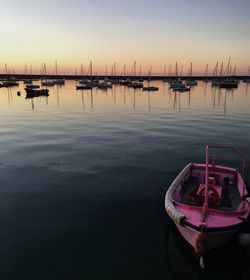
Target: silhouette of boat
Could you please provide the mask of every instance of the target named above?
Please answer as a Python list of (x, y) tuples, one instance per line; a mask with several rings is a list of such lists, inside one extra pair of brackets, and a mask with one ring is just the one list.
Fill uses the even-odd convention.
[(42, 96), (49, 96), (49, 90), (47, 89), (37, 89), (28, 88), (24, 89), (26, 90), (26, 99)]

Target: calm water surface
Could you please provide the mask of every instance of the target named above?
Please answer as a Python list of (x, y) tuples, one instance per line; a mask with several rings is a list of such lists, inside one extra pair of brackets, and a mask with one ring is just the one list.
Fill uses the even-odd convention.
[[(75, 81), (67, 81), (65, 86), (50, 88), (50, 96), (26, 100), (22, 82), (19, 89), (22, 93), (20, 97), (16, 95), (17, 88), (8, 89), (0, 88), (0, 220), (1, 224), (0, 239), (0, 279), (125, 279), (215, 279), (223, 277), (230, 279), (250, 279), (250, 259), (247, 250), (238, 246), (235, 240), (209, 254), (206, 259), (207, 266), (204, 272), (200, 270), (194, 255), (170, 222), (164, 210), (164, 195), (169, 185), (183, 167), (190, 161), (204, 161), (204, 144), (223, 144), (235, 146), (250, 160), (250, 86), (241, 83), (237, 90), (231, 91), (214, 89), (208, 84), (201, 82), (188, 93), (171, 93), (167, 85), (160, 82), (151, 83), (161, 87), (159, 92), (144, 92), (117, 86), (110, 90), (75, 91)], [(237, 166), (240, 162), (230, 159), (231, 163)]]

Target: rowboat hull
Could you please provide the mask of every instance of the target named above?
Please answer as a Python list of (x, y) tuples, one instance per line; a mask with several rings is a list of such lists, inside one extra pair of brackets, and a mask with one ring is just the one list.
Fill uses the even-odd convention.
[[(237, 233), (238, 232), (240, 227), (237, 227), (237, 228), (226, 230), (210, 232), (206, 232), (202, 234), (202, 246), (203, 254), (212, 249), (220, 246), (226, 243), (232, 239)], [(201, 238), (201, 232), (192, 228), (188, 226), (182, 226), (177, 223), (175, 223), (176, 226), (179, 231), (186, 241), (193, 247), (197, 254), (198, 252), (199, 254), (199, 245), (198, 243)]]

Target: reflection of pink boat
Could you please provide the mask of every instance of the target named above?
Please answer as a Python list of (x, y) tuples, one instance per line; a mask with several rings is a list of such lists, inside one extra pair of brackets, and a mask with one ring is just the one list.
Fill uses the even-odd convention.
[[(247, 191), (244, 179), (244, 174), (246, 163), (245, 159), (238, 151), (231, 147), (206, 146), (206, 164), (190, 163), (184, 168), (171, 185), (166, 194), (165, 201), (165, 207), (168, 214), (175, 223), (182, 236), (194, 247), (196, 253), (200, 256), (201, 267), (203, 265), (203, 255), (209, 250), (226, 242), (237, 233), (241, 226), (250, 214), (250, 204), (247, 199)], [(229, 149), (235, 152), (243, 161), (243, 179), (238, 169), (217, 165), (214, 160), (209, 164), (208, 150), (212, 148), (221, 149)]]

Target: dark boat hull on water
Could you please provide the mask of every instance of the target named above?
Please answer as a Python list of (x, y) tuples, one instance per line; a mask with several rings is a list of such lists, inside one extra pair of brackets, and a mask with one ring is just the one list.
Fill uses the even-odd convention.
[(26, 99), (37, 97), (42, 96), (49, 96), (49, 90), (47, 89), (26, 89)]
[(159, 88), (154, 86), (150, 86), (148, 87), (143, 87), (143, 89), (141, 90), (146, 91), (158, 91), (159, 89)]
[(92, 88), (92, 86), (82, 85), (77, 85), (76, 88), (76, 90), (91, 90)]
[(238, 88), (238, 81), (234, 81), (228, 80), (230, 81), (225, 80), (227, 81), (221, 81), (221, 83), (219, 85), (220, 88)]

